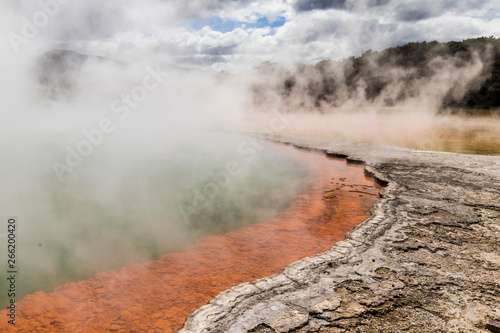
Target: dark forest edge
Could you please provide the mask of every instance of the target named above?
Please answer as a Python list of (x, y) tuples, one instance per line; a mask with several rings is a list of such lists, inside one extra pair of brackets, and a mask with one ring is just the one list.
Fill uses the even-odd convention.
[(266, 62), (257, 67), (257, 82), (252, 85), (253, 100), (255, 105), (265, 107), (270, 103), (278, 104), (284, 111), (299, 110), (326, 112), (335, 108), (353, 109), (367, 107), (390, 108), (427, 107), (442, 113), (463, 113), (471, 115), (481, 115), (500, 114), (500, 39), (492, 37), (481, 37), (461, 41), (439, 42), (413, 42), (379, 51), (368, 50), (359, 57), (352, 57), (340, 61), (330, 60), (323, 60), (314, 65), (297, 64), (294, 69), (288, 69), (274, 63)]
[[(352, 112), (358, 109), (371, 108), (388, 112), (395, 109), (422, 110), (440, 113), (460, 113), (470, 115), (500, 115), (500, 39), (493, 37), (481, 37), (461, 41), (439, 42), (413, 42), (379, 51), (368, 50), (358, 57), (352, 57), (342, 60), (323, 60), (313, 65), (299, 64), (290, 69), (271, 62), (265, 62), (244, 75), (244, 81), (248, 86), (253, 105), (264, 110), (279, 110), (286, 113), (300, 111), (328, 113), (340, 109)], [(51, 99), (57, 99), (70, 96), (78, 86), (77, 82), (82, 66), (90, 60), (126, 68), (127, 64), (113, 60), (66, 50), (52, 50), (39, 56), (35, 74), (42, 88), (42, 95)], [(221, 72), (219, 78), (230, 81), (242, 77)], [(167, 71), (186, 70), (164, 63), (162, 67)]]

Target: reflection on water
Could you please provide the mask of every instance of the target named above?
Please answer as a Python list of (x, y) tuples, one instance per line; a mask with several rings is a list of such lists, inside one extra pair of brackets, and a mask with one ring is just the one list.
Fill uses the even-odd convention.
[[(24, 298), (18, 305), (24, 310), (18, 316), (19, 332), (50, 328), (52, 332), (81, 330), (101, 332), (125, 329), (125, 331), (144, 332), (148, 331), (177, 332), (187, 315), (225, 289), (240, 283), (271, 275), (280, 271), (288, 264), (304, 257), (325, 251), (338, 241), (344, 238), (345, 234), (369, 215), (369, 210), (377, 197), (380, 186), (364, 175), (363, 166), (347, 166), (345, 160), (326, 158), (323, 154), (301, 151), (288, 147), (281, 147), (279, 151), (309, 167), (310, 177), (303, 191), (287, 210), (264, 223), (247, 226), (231, 232), (206, 237), (180, 253), (166, 254), (151, 262), (140, 264), (130, 264), (121, 269), (98, 274), (88, 280), (69, 284), (59, 288), (50, 294), (38, 293)], [(281, 195), (286, 196), (289, 190), (285, 187), (280, 190)], [(264, 198), (274, 203), (276, 199), (263, 194)], [(289, 173), (284, 176), (291, 182), (293, 174)], [(4, 320), (0, 325), (0, 330), (5, 324)]]

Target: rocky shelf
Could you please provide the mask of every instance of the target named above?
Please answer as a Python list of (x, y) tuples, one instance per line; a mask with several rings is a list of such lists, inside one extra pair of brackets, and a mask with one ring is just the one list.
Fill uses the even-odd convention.
[(273, 140), (305, 148), (325, 151), (327, 155), (346, 157), (349, 162), (365, 163), (365, 171), (387, 185), (380, 193), (381, 197), (372, 208), (372, 215), (328, 251), (290, 264), (284, 271), (273, 276), (236, 286), (222, 293), (187, 318), (181, 333), (222, 332), (226, 333), (345, 332), (499, 332), (497, 325), (500, 317), (500, 157), (418, 151), (371, 144), (305, 141), (275, 136)]

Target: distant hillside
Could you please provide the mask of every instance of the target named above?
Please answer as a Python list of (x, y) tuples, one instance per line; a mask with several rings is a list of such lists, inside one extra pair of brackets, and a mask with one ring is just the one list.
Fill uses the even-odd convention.
[(34, 73), (41, 88), (41, 93), (48, 98), (52, 99), (56, 99), (62, 96), (70, 96), (77, 87), (77, 79), (84, 64), (89, 61), (93, 61), (101, 63), (118, 64), (122, 64), (117, 61), (102, 57), (82, 54), (73, 51), (54, 49), (41, 54), (38, 58), (34, 68)]
[(404, 106), (428, 107), (436, 110), (451, 109), (473, 110), (496, 109), (500, 108), (500, 39), (492, 37), (483, 37), (456, 42), (439, 43), (435, 41), (429, 42), (410, 43), (380, 51), (367, 51), (357, 58), (353, 57), (341, 61), (325, 60), (313, 65), (296, 65), (294, 69), (289, 70), (272, 63), (265, 63), (256, 69), (258, 74), (256, 81), (251, 88), (256, 106), (268, 107), (271, 103), (289, 112), (298, 109), (327, 111), (332, 108), (361, 107), (370, 106), (383, 107)]
[[(68, 50), (53, 49), (38, 56), (37, 60), (33, 67), (33, 74), (40, 87), (41, 95), (49, 99), (56, 100), (62, 98), (70, 98), (81, 90), (88, 88), (80, 85), (81, 81), (91, 72), (104, 81), (109, 73), (106, 69), (117, 68), (124, 73), (132, 67), (134, 63), (128, 63), (117, 60), (94, 55), (90, 55)], [(206, 72), (196, 69), (187, 69), (165, 62), (155, 61), (149, 64), (155, 68), (161, 68), (162, 71), (206, 74)], [(120, 84), (124, 82), (114, 82)]]

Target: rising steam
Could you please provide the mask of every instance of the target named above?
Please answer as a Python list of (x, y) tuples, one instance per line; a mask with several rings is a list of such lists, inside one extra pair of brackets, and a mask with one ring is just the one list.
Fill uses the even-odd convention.
[[(220, 134), (225, 131), (246, 131), (361, 141), (377, 139), (381, 132), (389, 133), (393, 143), (411, 133), (418, 138), (437, 123), (436, 112), (450, 106), (466, 106), (468, 100), (488, 82), (492, 61), (497, 53), (490, 47), (471, 47), (468, 52), (449, 55), (434, 43), (426, 46), (426, 58), (417, 64), (405, 63), (405, 57), (370, 51), (362, 57), (338, 61), (324, 60), (315, 65), (299, 65), (289, 68), (267, 62), (254, 69), (237, 73), (215, 72), (206, 69), (177, 67), (174, 57), (157, 52), (137, 57), (114, 49), (119, 59), (76, 52), (63, 48), (65, 39), (83, 40), (96, 36), (105, 39), (128, 26), (117, 3), (106, 5), (100, 21), (89, 8), (99, 3), (54, 0), (47, 11), (30, 1), (11, 1), (0, 6), (0, 32), (7, 37), (0, 40), (0, 131), (2, 135), (0, 142), (0, 220), (14, 215), (19, 219), (20, 260), (25, 278), (24, 294), (43, 288), (48, 290), (72, 279), (82, 279), (98, 271), (121, 266), (131, 260), (144, 261), (168, 251), (177, 251), (207, 233), (222, 232), (264, 219), (286, 206), (303, 186), (307, 171), (279, 153), (261, 148), (265, 142), (237, 135)], [(173, 23), (195, 15), (193, 8), (176, 0), (176, 10), (165, 17)], [(231, 186), (221, 186), (221, 170), (238, 170), (242, 170), (231, 179)], [(150, 0), (146, 13), (162, 17), (161, 2)], [(193, 200), (202, 192), (204, 200), (215, 193), (219, 194), (207, 206), (199, 207)], [(219, 9), (225, 1), (219, 1), (203, 10)], [(139, 18), (147, 29), (155, 29), (154, 24)], [(498, 128), (487, 127), (487, 133), (498, 132)], [(137, 2), (125, 1), (130, 7), (139, 6)], [(70, 11), (62, 16), (63, 7)], [(72, 17), (78, 24), (70, 25)]]

